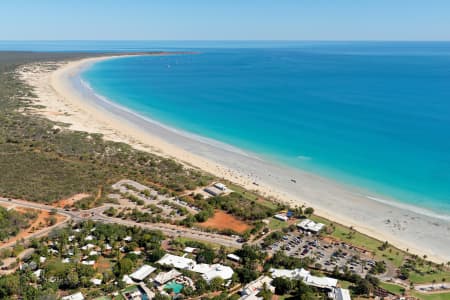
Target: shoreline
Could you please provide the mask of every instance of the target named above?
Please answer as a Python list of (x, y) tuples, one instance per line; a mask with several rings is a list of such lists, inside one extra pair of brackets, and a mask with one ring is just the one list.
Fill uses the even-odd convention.
[[(25, 66), (31, 69), (34, 65), (38, 70), (21, 71), (22, 78), (35, 89), (38, 98), (36, 102), (46, 107), (36, 112), (54, 121), (71, 124), (70, 129), (104, 134), (105, 139), (127, 143), (138, 149), (173, 158), (178, 161), (203, 170), (216, 176), (233, 182), (250, 190), (256, 190), (261, 194), (295, 205), (307, 204), (313, 207), (317, 215), (347, 226), (353, 226), (355, 230), (383, 241), (387, 240), (396, 247), (421, 255), (426, 254), (432, 261), (443, 262), (450, 260), (450, 253), (445, 249), (450, 249), (450, 225), (448, 220), (440, 219), (402, 206), (406, 205), (376, 200), (375, 196), (365, 194), (312, 174), (296, 170), (291, 170), (240, 152), (224, 144), (177, 131), (155, 121), (142, 117), (107, 100), (85, 86), (78, 74), (97, 61), (125, 56), (121, 55), (90, 58), (61, 63), (56, 71), (37, 63)], [(290, 178), (296, 178), (297, 183), (293, 184)], [(255, 180), (260, 186), (254, 185)]]

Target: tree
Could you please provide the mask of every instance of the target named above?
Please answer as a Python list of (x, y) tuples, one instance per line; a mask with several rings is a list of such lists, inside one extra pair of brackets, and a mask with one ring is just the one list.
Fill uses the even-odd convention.
[(206, 280), (201, 277), (197, 281), (196, 279), (195, 283), (196, 290), (200, 295), (206, 292), (208, 287), (208, 282), (207, 284)]
[(208, 248), (204, 248), (197, 254), (197, 258), (196, 259), (197, 263), (203, 263), (212, 264), (215, 258), (215, 253), (213, 249)]
[(311, 207), (307, 207), (304, 211), (305, 214), (309, 216), (313, 214), (314, 213), (314, 209)]
[(260, 292), (259, 292), (257, 296), (263, 298), (263, 300), (271, 300), (273, 295), (273, 294), (268, 288), (266, 283), (264, 283), (263, 287)]
[(215, 291), (219, 290), (223, 287), (224, 281), (221, 277), (216, 277), (210, 280), (209, 285), (211, 289), (211, 290)]
[(355, 286), (354, 288), (354, 292), (359, 295), (365, 295), (370, 296), (371, 292), (374, 290), (374, 286), (367, 280), (366, 279), (362, 279), (357, 281)]
[(157, 293), (153, 299), (156, 300), (168, 300), (172, 299), (168, 296), (158, 293), (158, 295)]
[(124, 259), (119, 260), (117, 264), (114, 267), (114, 273), (115, 273), (117, 277), (121, 277), (125, 274), (126, 274), (130, 273), (133, 267), (133, 263), (131, 259), (127, 258), (122, 258)]
[(283, 295), (287, 293), (291, 290), (293, 286), (291, 280), (282, 277), (278, 277), (274, 279), (273, 280), (271, 284), (275, 287), (275, 293), (278, 295)]
[(69, 272), (65, 281), (65, 285), (66, 284), (68, 288), (73, 289), (73, 288), (77, 288), (80, 282), (79, 280), (78, 273), (76, 272)]
[(239, 278), (239, 282), (243, 284), (246, 284), (254, 280), (258, 277), (258, 273), (254, 270), (246, 268), (238, 268), (240, 269), (236, 269), (236, 273), (237, 273)]

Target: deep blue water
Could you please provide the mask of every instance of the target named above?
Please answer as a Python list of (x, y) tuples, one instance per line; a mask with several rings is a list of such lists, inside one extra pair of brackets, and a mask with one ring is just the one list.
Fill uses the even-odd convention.
[(390, 43), (384, 42), (184, 42), (112, 42), (0, 42), (0, 49), (51, 51), (98, 51), (197, 50), (200, 54), (157, 57), (137, 57), (116, 59), (97, 63), (82, 75), (97, 92), (120, 104), (168, 125), (225, 142), (253, 152), (267, 159), (315, 173), (344, 183), (362, 187), (374, 193), (393, 197), (401, 201), (450, 214), (450, 43), (442, 42), (421, 43), (415, 42)]

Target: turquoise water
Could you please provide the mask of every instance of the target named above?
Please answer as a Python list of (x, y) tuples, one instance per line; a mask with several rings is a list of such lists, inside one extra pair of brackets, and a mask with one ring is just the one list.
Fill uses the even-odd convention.
[(183, 289), (183, 285), (175, 282), (171, 282), (167, 284), (163, 287), (165, 288), (169, 288), (173, 290), (172, 291), (176, 294), (179, 294), (182, 290)]
[(168, 125), (224, 142), (255, 153), (264, 158), (327, 177), (343, 183), (361, 187), (376, 194), (393, 197), (403, 202), (450, 214), (450, 43), (410, 43), (292, 43), (283, 47), (278, 44), (240, 48), (201, 48), (198, 54), (154, 57), (130, 57), (99, 62), (83, 73), (82, 77), (99, 93), (124, 106)]

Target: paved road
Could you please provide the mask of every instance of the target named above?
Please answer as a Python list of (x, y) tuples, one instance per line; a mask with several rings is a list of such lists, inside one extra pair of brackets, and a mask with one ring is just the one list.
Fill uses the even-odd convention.
[[(185, 237), (211, 243), (222, 245), (226, 247), (240, 248), (242, 243), (238, 243), (236, 239), (228, 236), (212, 233), (203, 232), (193, 229), (168, 224), (158, 223), (140, 223), (129, 220), (125, 220), (109, 217), (103, 214), (103, 212), (113, 205), (106, 205), (88, 210), (78, 211), (67, 211), (61, 208), (56, 208), (49, 205), (21, 200), (4, 198), (0, 198), (0, 202), (6, 203), (11, 205), (50, 211), (55, 211), (59, 214), (66, 216), (66, 220), (51, 227), (46, 228), (30, 235), (26, 239), (36, 238), (48, 234), (51, 230), (64, 225), (71, 220), (75, 221), (90, 220), (107, 223), (121, 224), (127, 226), (137, 226), (152, 230), (160, 230), (165, 234), (172, 237)], [(0, 246), (0, 249), (11, 246), (13, 246), (8, 244)]]

